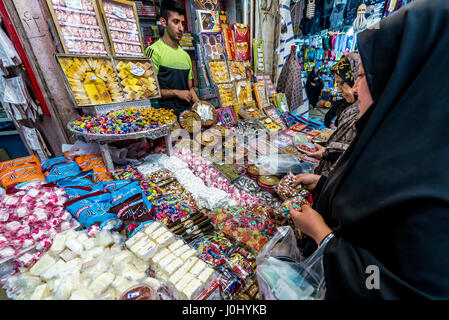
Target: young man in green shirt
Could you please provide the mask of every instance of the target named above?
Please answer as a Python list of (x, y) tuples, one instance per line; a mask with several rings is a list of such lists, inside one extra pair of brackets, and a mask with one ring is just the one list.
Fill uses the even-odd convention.
[(175, 0), (164, 0), (161, 6), (161, 16), (160, 21), (165, 30), (163, 37), (153, 44), (146, 48), (145, 54), (152, 59), (157, 74), (161, 92), (161, 98), (159, 102), (160, 107), (174, 110), (177, 117), (183, 111), (191, 108), (192, 104), (200, 100), (193, 88), (193, 81), (192, 62), (190, 56), (178, 45), (183, 35), (184, 27), (183, 28), (185, 10), (182, 4)]

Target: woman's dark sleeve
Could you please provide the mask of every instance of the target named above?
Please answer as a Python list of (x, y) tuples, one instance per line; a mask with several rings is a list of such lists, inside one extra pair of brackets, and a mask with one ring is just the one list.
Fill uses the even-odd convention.
[(325, 176), (321, 176), (314, 190), (312, 191), (311, 192), (313, 200), (318, 198), (320, 193), (321, 193), (322, 188), (327, 180), (327, 177)]
[[(449, 256), (446, 251), (449, 246), (449, 229), (448, 209), (446, 205), (430, 198), (425, 201), (415, 201), (393, 208), (384, 208), (377, 214), (377, 218), (352, 227), (350, 231), (345, 230), (344, 237), (336, 231), (336, 236), (327, 244), (323, 258), (323, 262), (327, 292), (326, 299), (385, 299), (389, 300), (421, 298), (432, 299), (449, 299)], [(378, 281), (376, 285), (376, 273)]]
[(332, 163), (333, 163), (338, 160), (341, 155), (342, 155), (344, 151), (342, 150), (335, 150), (331, 151), (327, 150), (323, 153), (322, 160), (328, 161)]

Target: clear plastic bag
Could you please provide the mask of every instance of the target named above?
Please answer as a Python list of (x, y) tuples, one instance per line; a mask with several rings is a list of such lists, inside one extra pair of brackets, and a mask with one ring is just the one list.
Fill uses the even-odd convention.
[(325, 291), (325, 283), (323, 265), (323, 255), (327, 240), (308, 258), (303, 261), (295, 240), (293, 229), (288, 226), (279, 228), (277, 233), (266, 245), (257, 257), (257, 276), (261, 298), (265, 300), (300, 300), (323, 299)]
[(9, 67), (17, 65), (19, 65), (22, 63), (17, 51), (16, 51), (12, 42), (5, 32), (1, 29), (0, 30), (0, 58), (2, 61), (4, 67)]
[(258, 167), (269, 173), (274, 175), (288, 173), (290, 172), (294, 174), (309, 173), (312, 169), (309, 163), (300, 162), (297, 158), (290, 154), (276, 154), (272, 155), (268, 155), (260, 157), (255, 164)]

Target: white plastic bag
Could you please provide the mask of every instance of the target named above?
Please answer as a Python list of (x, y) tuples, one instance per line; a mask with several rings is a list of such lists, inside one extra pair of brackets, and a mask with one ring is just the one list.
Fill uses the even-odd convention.
[(274, 175), (288, 173), (290, 172), (294, 174), (307, 173), (313, 172), (313, 169), (309, 163), (301, 162), (294, 156), (290, 154), (277, 154), (273, 155), (269, 155), (260, 157), (256, 162), (256, 166)]
[(278, 232), (275, 235), (264, 247), (257, 257), (257, 276), (261, 298), (267, 300), (299, 300), (320, 299), (324, 298), (325, 286), (323, 264), (323, 257), (324, 251), (327, 241), (320, 246), (310, 257), (302, 261), (301, 255), (296, 243), (293, 229), (290, 226), (278, 228)]

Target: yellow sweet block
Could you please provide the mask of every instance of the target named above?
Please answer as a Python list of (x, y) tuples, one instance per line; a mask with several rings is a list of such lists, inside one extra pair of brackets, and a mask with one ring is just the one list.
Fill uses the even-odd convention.
[(96, 104), (100, 104), (102, 100), (101, 101), (100, 95), (97, 88), (94, 84), (85, 84), (84, 87), (91, 101), (91, 103)]
[(110, 95), (106, 86), (107, 85), (101, 84), (97, 84), (96, 86), (100, 96), (104, 104), (105, 103), (112, 103), (112, 99)]

